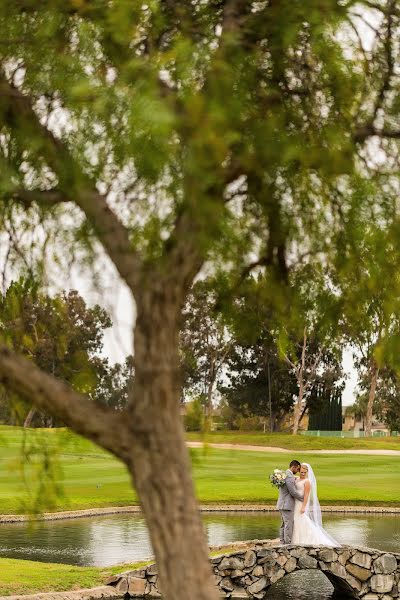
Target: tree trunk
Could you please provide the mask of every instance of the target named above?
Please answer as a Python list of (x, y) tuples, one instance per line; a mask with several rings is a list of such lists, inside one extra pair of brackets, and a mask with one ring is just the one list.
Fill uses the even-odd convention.
[(29, 428), (31, 425), (33, 418), (36, 413), (37, 410), (36, 407), (32, 406), (27, 415), (24, 422), (23, 427), (25, 428)]
[(296, 401), (294, 412), (294, 416), (293, 429), (292, 431), (293, 435), (297, 435), (299, 427), (301, 416), (302, 408), (302, 404), (304, 392), (304, 388), (302, 378), (299, 383), (299, 388), (298, 397)]
[(215, 380), (214, 373), (214, 368), (212, 367), (210, 375), (210, 379), (208, 384), (207, 395), (205, 410), (205, 419), (204, 428), (207, 432), (211, 431), (212, 421), (212, 396), (214, 385)]
[(365, 422), (365, 437), (372, 437), (372, 429), (373, 409), (376, 393), (377, 381), (379, 373), (379, 369), (374, 361), (372, 360), (370, 370), (371, 375), (370, 386), (367, 408)]
[(163, 597), (167, 600), (216, 600), (219, 596), (213, 579), (208, 556), (208, 548), (191, 476), (191, 467), (179, 411), (179, 393), (178, 326), (170, 314), (174, 310), (158, 306), (138, 308), (138, 317), (135, 332), (135, 376), (130, 426), (132, 443), (127, 462), (144, 511), (159, 572)]

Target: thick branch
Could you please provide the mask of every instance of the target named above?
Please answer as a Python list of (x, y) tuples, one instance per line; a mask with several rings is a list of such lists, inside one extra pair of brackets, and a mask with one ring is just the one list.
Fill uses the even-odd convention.
[[(82, 170), (73, 157), (64, 143), (43, 125), (34, 111), (31, 98), (25, 95), (17, 88), (8, 82), (4, 74), (0, 73), (0, 108), (7, 125), (34, 140), (36, 151), (41, 153), (48, 164), (52, 168), (59, 180), (59, 188), (67, 199), (73, 202), (81, 208), (110, 257), (121, 275), (132, 291), (138, 282), (141, 263), (140, 257), (133, 249), (130, 242), (128, 231), (108, 205), (105, 197), (98, 192), (95, 185)], [(49, 197), (49, 191), (42, 198)]]
[(49, 207), (72, 201), (64, 195), (61, 191), (56, 189), (46, 190), (29, 190), (21, 188), (11, 193), (9, 198), (29, 208), (34, 203)]
[(377, 137), (391, 139), (400, 139), (400, 130), (391, 130), (386, 128), (380, 129), (375, 128), (373, 125), (366, 125), (359, 128), (353, 133), (353, 138), (356, 143), (360, 143), (366, 141), (368, 138), (376, 136)]
[[(127, 456), (130, 444), (124, 441), (124, 436), (126, 416), (88, 400), (86, 396), (76, 392), (66, 384), (52, 376), (45, 373), (32, 362), (16, 354), (7, 346), (0, 344), (0, 381), (6, 388), (10, 389), (39, 408), (59, 418), (76, 433), (83, 435), (122, 459)], [(114, 435), (117, 430), (119, 435)]]

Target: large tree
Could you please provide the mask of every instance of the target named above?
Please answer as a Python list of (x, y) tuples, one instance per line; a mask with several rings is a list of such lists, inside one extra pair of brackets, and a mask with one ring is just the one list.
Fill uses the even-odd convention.
[[(293, 261), (320, 253), (327, 264), (340, 243), (340, 232), (349, 227), (348, 215), (395, 193), (370, 171), (379, 165), (370, 160), (371, 150), (381, 143), (382, 155), (397, 159), (398, 117), (398, 6), (394, 0), (358, 3), (330, 0), (249, 2), (241, 0), (127, 2), (120, 0), (105, 2), (5, 0), (0, 5), (1, 42), (0, 47), (0, 209), (7, 264), (16, 267), (20, 260), (40, 278), (56, 269), (59, 282), (76, 259), (96, 272), (99, 253), (105, 252), (137, 303), (134, 342), (135, 379), (128, 407), (120, 413), (95, 403), (12, 351), (5, 343), (0, 348), (0, 378), (4, 385), (62, 419), (71, 428), (112, 452), (127, 465), (142, 503), (158, 565), (163, 593), (166, 599), (216, 600), (217, 594), (208, 562), (207, 547), (195, 498), (179, 411), (180, 388), (178, 344), (181, 310), (192, 282), (207, 259), (231, 271), (237, 279), (256, 266), (273, 271), (279, 289)], [(359, 34), (360, 14), (373, 13), (374, 44), (366, 49)], [(369, 181), (367, 193), (359, 193), (361, 178)]]
[(362, 222), (363, 239), (358, 239), (358, 260), (351, 270), (346, 268), (340, 275), (341, 302), (342, 306), (340, 322), (345, 336), (354, 349), (354, 360), (359, 376), (359, 383), (366, 401), (365, 423), (365, 436), (372, 436), (372, 424), (375, 401), (387, 383), (395, 383), (390, 374), (400, 370), (399, 352), (400, 340), (400, 306), (399, 301), (400, 281), (398, 273), (399, 256), (397, 247), (393, 246), (384, 234), (387, 224), (383, 218), (380, 227), (375, 229), (368, 223)]
[(256, 416), (262, 417), (271, 432), (279, 429), (284, 418), (292, 410), (293, 402), (297, 389), (297, 383), (295, 378), (279, 355), (276, 340), (267, 332), (261, 330), (258, 338), (250, 344), (236, 342), (228, 356), (225, 384), (219, 387), (229, 406), (236, 414), (240, 414), (245, 417)]
[[(116, 385), (119, 366), (110, 367), (108, 360), (99, 358), (103, 348), (103, 331), (112, 325), (108, 313), (98, 305), (89, 308), (75, 289), (52, 296), (39, 291), (37, 284), (27, 277), (12, 282), (3, 295), (0, 294), (0, 327), (3, 339), (17, 352), (31, 360), (46, 373), (70, 384), (74, 390), (91, 395), (100, 395), (100, 381), (103, 372), (108, 371), (114, 382), (108, 385)], [(16, 416), (23, 419), (24, 426), (28, 427), (35, 423), (46, 427), (54, 422), (51, 414), (45, 413), (34, 416), (38, 412), (34, 403), (18, 402), (14, 395), (13, 402)]]
[(210, 288), (211, 282), (202, 281), (195, 284), (187, 298), (182, 314), (182, 324), (180, 336), (180, 349), (184, 391), (194, 394), (198, 394), (203, 398), (205, 407), (206, 426), (209, 426), (212, 413), (213, 399), (213, 393), (220, 378), (229, 353), (232, 347), (232, 337), (221, 313), (216, 310), (216, 294)]

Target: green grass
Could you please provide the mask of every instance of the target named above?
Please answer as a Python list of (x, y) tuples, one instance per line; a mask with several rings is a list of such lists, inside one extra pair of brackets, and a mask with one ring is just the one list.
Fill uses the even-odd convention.
[(80, 567), (60, 564), (36, 562), (32, 561), (0, 558), (0, 595), (29, 594), (40, 592), (74, 590), (99, 586), (103, 585), (109, 576), (125, 570), (136, 568), (147, 563), (127, 564), (101, 568), (91, 567)]
[(293, 457), (308, 462), (312, 465), (318, 479), (318, 490), (321, 504), (330, 505), (348, 504), (353, 505), (381, 505), (400, 506), (400, 478), (392, 477), (388, 486), (388, 474), (397, 472), (399, 461), (398, 457), (388, 456), (326, 455), (312, 454), (302, 456), (300, 451), (290, 455), (270, 453), (257, 453), (249, 451), (224, 450), (207, 448), (196, 451), (194, 468), (196, 488), (200, 500), (204, 503), (276, 503), (277, 491), (267, 481), (267, 475), (276, 467), (285, 468)]
[[(196, 488), (199, 500), (203, 503), (275, 503), (278, 492), (267, 482), (267, 475), (274, 467), (285, 467), (292, 457), (312, 463), (319, 481), (319, 495), (322, 504), (384, 505), (400, 506), (400, 478), (390, 477), (390, 487), (387, 483), (387, 475), (396, 473), (399, 462), (398, 457), (384, 456), (302, 454), (300, 449), (293, 450), (293, 454), (261, 453), (246, 451), (214, 449), (208, 446), (202, 449), (191, 450)], [(130, 479), (125, 467), (110, 455), (87, 441), (66, 431), (33, 432), (35, 443), (58, 448), (58, 457), (64, 493), (57, 503), (56, 510), (132, 505), (138, 503), (138, 498), (130, 483)], [(36, 462), (28, 471), (28, 491), (23, 483), (18, 461), (21, 445), (25, 432), (20, 429), (2, 427), (0, 431), (0, 514), (14, 514), (21, 511), (23, 502), (32, 504), (29, 494), (36, 489), (40, 492), (41, 476), (35, 476)], [(298, 437), (301, 442), (315, 441), (310, 438)], [(250, 442), (247, 436), (245, 443)]]
[[(318, 479), (321, 504), (375, 505), (400, 506), (400, 479), (392, 475), (397, 473), (399, 458), (390, 456), (364, 456), (332, 454), (328, 455), (312, 454), (302, 456), (301, 448), (309, 450), (322, 447), (332, 449), (332, 443), (365, 445), (371, 442), (382, 448), (382, 440), (344, 440), (283, 436), (236, 434), (211, 434), (206, 440), (216, 442), (264, 443), (268, 445), (284, 446), (290, 442), (296, 442), (296, 448), (288, 455), (274, 452), (258, 453), (247, 451), (213, 449), (209, 446), (191, 451), (196, 489), (199, 500), (203, 503), (249, 504), (254, 503), (272, 504), (276, 502), (278, 491), (267, 482), (268, 475), (274, 467), (285, 467), (292, 457), (312, 463)], [(57, 510), (136, 504), (138, 499), (130, 484), (129, 476), (124, 466), (111, 456), (87, 441), (64, 430), (28, 433), (18, 428), (0, 427), (0, 513), (17, 513), (30, 496), (22, 482), (18, 459), (23, 439), (28, 440), (28, 446), (42, 446), (57, 450), (65, 497), (58, 503)], [(102, 585), (109, 575), (139, 565), (120, 565), (106, 568), (80, 567), (1, 558), (0, 563), (0, 595), (6, 595), (75, 589)], [(31, 457), (32, 466), (29, 470), (28, 484), (32, 489), (41, 482), (34, 477), (37, 466), (35, 459)], [(191, 434), (190, 439), (202, 439)], [(390, 474), (390, 486), (386, 483)]]
[(278, 447), (293, 450), (338, 450), (347, 449), (396, 450), (400, 451), (400, 437), (392, 437), (356, 438), (352, 439), (311, 436), (306, 436), (302, 435), (294, 436), (290, 434), (253, 432), (228, 431), (230, 432), (212, 432), (205, 435), (201, 433), (191, 432), (186, 434), (189, 441), (203, 441), (211, 443), (245, 444), (252, 445)]

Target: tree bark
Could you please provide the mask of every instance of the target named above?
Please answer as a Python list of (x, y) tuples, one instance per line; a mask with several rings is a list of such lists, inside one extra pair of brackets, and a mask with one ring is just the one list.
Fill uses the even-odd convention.
[(29, 428), (31, 425), (32, 421), (37, 409), (36, 408), (35, 406), (32, 406), (27, 415), (24, 422), (23, 427), (25, 428)]
[(304, 389), (302, 377), (299, 382), (299, 388), (298, 397), (296, 401), (294, 412), (294, 418), (293, 427), (292, 431), (293, 435), (297, 435), (299, 427), (300, 422), (302, 403), (303, 401)]
[(144, 307), (139, 305), (137, 325), (135, 331), (135, 376), (133, 398), (129, 408), (132, 445), (127, 463), (133, 477), (134, 484), (141, 500), (158, 566), (163, 596), (169, 600), (180, 600), (184, 598), (196, 600), (216, 600), (219, 596), (213, 580), (208, 555), (208, 549), (191, 476), (191, 467), (179, 411), (180, 387), (178, 344), (178, 325), (173, 307), (166, 305), (151, 304)]
[[(90, 401), (53, 377), (44, 373), (29, 361), (17, 356), (4, 346), (0, 346), (0, 381), (34, 403), (38, 407), (59, 417), (70, 427), (111, 451), (127, 465), (142, 505), (157, 563), (164, 600), (215, 600), (219, 598), (208, 557), (208, 549), (191, 476), (191, 468), (179, 411), (180, 385), (178, 350), (178, 309), (164, 298), (156, 302), (139, 303), (137, 323), (135, 331), (135, 377), (131, 401), (127, 409), (117, 413)], [(26, 377), (27, 368), (31, 376)]]
[(371, 377), (367, 408), (365, 422), (365, 437), (372, 437), (372, 429), (373, 409), (376, 393), (377, 381), (379, 373), (379, 369), (376, 364), (372, 359), (370, 369)]

